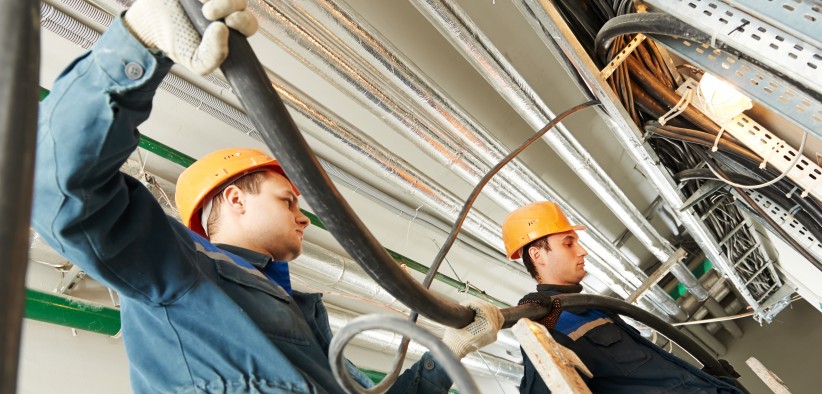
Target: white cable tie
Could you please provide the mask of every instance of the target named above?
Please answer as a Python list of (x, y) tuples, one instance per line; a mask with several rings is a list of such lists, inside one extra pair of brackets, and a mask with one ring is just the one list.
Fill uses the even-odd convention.
[(767, 153), (763, 158), (763, 161), (760, 163), (759, 168), (761, 169), (765, 169), (769, 160), (769, 159), (775, 152), (781, 148), (780, 144), (781, 145), (783, 146), (785, 145), (777, 141), (773, 146)]
[(788, 210), (787, 217), (790, 220), (794, 220), (795, 218), (795, 214), (801, 210), (802, 209), (800, 205), (798, 204), (797, 204)]
[(721, 125), (720, 124), (720, 129), (716, 137), (713, 145), (711, 149), (713, 151), (711, 152), (716, 152), (718, 149), (718, 144), (725, 130), (724, 125), (725, 124)]
[(798, 186), (795, 186), (784, 196), (789, 199), (792, 198), (793, 193), (798, 189)]
[(720, 34), (720, 30), (721, 29), (717, 28), (712, 35), (710, 40), (710, 44), (712, 48), (714, 48), (718, 49), (716, 43), (716, 39), (719, 34)]
[(693, 91), (691, 87), (687, 87), (687, 89), (682, 96), (675, 106), (674, 106), (665, 114), (661, 116), (658, 120), (659, 123), (664, 126), (668, 121), (674, 118), (686, 110), (693, 96)]

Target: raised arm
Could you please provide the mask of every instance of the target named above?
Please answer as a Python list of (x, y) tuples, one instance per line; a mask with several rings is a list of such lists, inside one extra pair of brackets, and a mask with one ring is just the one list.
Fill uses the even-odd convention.
[(183, 226), (168, 218), (148, 191), (136, 180), (119, 172), (119, 168), (138, 144), (137, 126), (148, 118), (156, 89), (175, 61), (199, 73), (207, 73), (217, 68), (227, 55), (228, 25), (248, 35), (256, 29), (256, 20), (245, 10), (245, 2), (233, 0), (209, 0), (203, 8), (204, 15), (212, 21), (225, 18), (226, 22), (212, 22), (201, 41), (177, 2), (164, 0), (139, 0), (124, 15), (116, 20), (91, 51), (72, 62), (57, 80), (48, 98), (41, 104), (36, 157), (35, 193), (32, 223), (36, 230), (59, 252), (100, 281), (134, 299), (152, 303), (169, 303), (182, 295), (197, 281), (198, 271), (190, 262), (194, 259), (194, 244)]

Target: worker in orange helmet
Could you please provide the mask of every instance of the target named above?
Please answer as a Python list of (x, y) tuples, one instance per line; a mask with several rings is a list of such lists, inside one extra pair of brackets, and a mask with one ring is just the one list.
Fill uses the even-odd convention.
[[(180, 176), (176, 198), (183, 224), (165, 215), (159, 203), (139, 181), (117, 171), (138, 144), (137, 127), (149, 117), (154, 94), (175, 62), (201, 75), (215, 70), (227, 56), (229, 27), (247, 36), (256, 32), (257, 22), (244, 0), (206, 0), (201, 10), (211, 22), (201, 39), (178, 2), (170, 0), (138, 0), (101, 36), (93, 48), (68, 66), (40, 106), (32, 226), (52, 247), (97, 280), (120, 293), (122, 333), (128, 359), (134, 393), (317, 393), (344, 393), (334, 378), (327, 358), (331, 335), (326, 309), (319, 294), (305, 294), (291, 289), (288, 263), (301, 253), (303, 236), (309, 221), (299, 208), (298, 191), (275, 159), (256, 149), (234, 148), (217, 151), (198, 160)], [(503, 318), (496, 306), (478, 303), (475, 321), (464, 329), (447, 329), (445, 343), (460, 357), (495, 340)], [(452, 382), (440, 364), (427, 354), (398, 378), (391, 391), (424, 393), (447, 392)], [(374, 383), (349, 362), (347, 368), (364, 387)]]
[[(577, 231), (585, 231), (585, 226), (572, 224), (558, 205), (552, 202), (535, 202), (521, 207), (510, 213), (502, 225), (502, 234), (507, 256), (511, 261), (521, 258), (528, 271), (537, 282), (536, 292), (528, 294), (520, 300), (518, 304), (539, 303), (552, 309), (550, 314), (538, 322), (548, 327), (557, 342), (574, 351), (593, 374), (593, 378), (582, 377), (592, 392), (600, 393), (741, 393), (730, 377), (721, 379), (702, 371), (651, 343), (614, 313), (595, 309), (575, 310), (562, 310), (558, 300), (550, 297), (559, 294), (580, 293), (583, 289), (581, 283), (586, 274), (585, 267), (586, 250), (579, 242)], [(524, 373), (520, 387), (520, 393), (550, 393), (549, 389), (523, 351)]]

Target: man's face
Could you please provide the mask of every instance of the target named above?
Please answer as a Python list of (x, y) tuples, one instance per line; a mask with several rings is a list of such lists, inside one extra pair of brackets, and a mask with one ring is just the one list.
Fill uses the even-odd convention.
[(579, 284), (586, 274), (584, 267), (585, 264), (584, 259), (588, 252), (579, 244), (577, 232), (572, 230), (566, 232), (549, 235), (547, 238), (550, 250), (544, 248), (540, 250), (539, 264), (537, 266), (538, 272), (542, 283), (562, 285), (572, 285)]
[(260, 250), (264, 251), (277, 261), (288, 261), (292, 260), (301, 254), (304, 230), (309, 225), (309, 219), (300, 211), (297, 197), (293, 190), (289, 181), (280, 174), (269, 170), (267, 179), (262, 183), (258, 194), (249, 194), (245, 195), (246, 214), (243, 219), (243, 229), (254, 242)]

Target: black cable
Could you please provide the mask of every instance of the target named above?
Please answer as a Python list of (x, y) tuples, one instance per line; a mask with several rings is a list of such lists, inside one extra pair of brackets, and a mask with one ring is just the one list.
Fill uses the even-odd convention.
[(783, 80), (816, 100), (822, 101), (822, 94), (800, 83), (791, 77), (732, 47), (718, 40), (712, 40), (711, 36), (696, 29), (671, 15), (662, 13), (636, 13), (618, 16), (606, 22), (598, 32), (594, 41), (595, 52), (601, 61), (607, 63), (606, 55), (613, 39), (621, 35), (641, 33), (648, 35), (656, 34), (670, 36), (675, 36), (702, 44), (710, 45), (714, 44), (716, 48), (727, 52), (739, 58), (747, 61)]
[[(295, 183), (327, 228), (368, 275), (383, 286), (387, 292), (411, 308), (440, 323), (457, 328), (466, 326), (474, 320), (475, 312), (471, 309), (431, 292), (409, 276), (388, 254), (343, 198), (322, 168), (276, 92), (246, 38), (232, 29), (229, 36), (229, 46), (231, 50), (221, 69), (267, 146), (282, 165), (291, 180)], [(201, 13), (202, 4), (197, 0), (185, 0), (182, 4), (194, 26), (201, 32), (210, 24)]]
[[(734, 187), (738, 195), (743, 199), (765, 220), (772, 226), (783, 239), (790, 244), (792, 248), (815, 266), (818, 270), (822, 271), (822, 263), (815, 256), (810, 253), (792, 237), (777, 223), (741, 188)], [(709, 152), (701, 152), (707, 165), (723, 177), (728, 178), (725, 173), (713, 159)]]
[[(822, 219), (822, 216), (814, 215), (813, 211), (809, 210), (811, 204), (801, 204), (807, 202), (804, 198), (794, 196), (787, 198), (785, 194), (774, 188), (769, 187), (756, 190), (788, 212), (795, 206), (799, 206), (801, 210), (792, 213), (793, 217), (810, 232), (817, 240), (822, 239), (822, 223), (819, 223), (817, 218)], [(678, 182), (682, 182), (700, 179), (718, 179), (710, 170), (702, 168), (696, 168), (682, 171), (674, 175), (674, 180)], [(756, 183), (758, 180), (739, 173), (724, 171), (728, 178), (737, 183)]]

